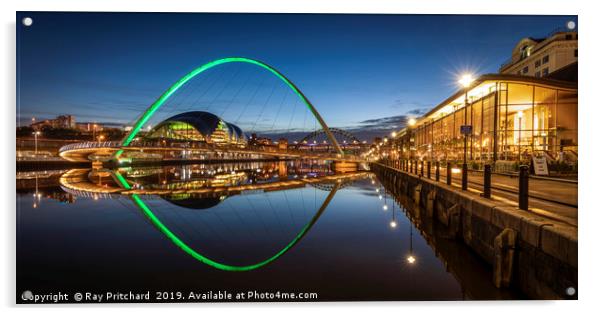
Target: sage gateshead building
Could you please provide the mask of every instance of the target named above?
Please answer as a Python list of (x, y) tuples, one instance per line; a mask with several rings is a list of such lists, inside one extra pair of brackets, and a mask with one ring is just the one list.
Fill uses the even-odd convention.
[(168, 140), (172, 142), (199, 142), (218, 145), (225, 145), (246, 146), (247, 142), (247, 137), (239, 127), (231, 123), (225, 121), (212, 113), (200, 111), (192, 111), (175, 115), (161, 122), (145, 135), (144, 141), (157, 140)]
[(444, 161), (460, 161), (464, 159), (465, 141), (466, 136), (466, 155), (468, 160), (474, 163), (508, 162), (529, 161), (533, 156), (544, 157), (549, 161), (576, 162), (578, 153), (578, 91), (576, 82), (511, 74), (490, 74), (479, 77), (419, 118), (411, 121), (412, 125), (396, 132), (393, 143), (399, 156), (403, 158)]

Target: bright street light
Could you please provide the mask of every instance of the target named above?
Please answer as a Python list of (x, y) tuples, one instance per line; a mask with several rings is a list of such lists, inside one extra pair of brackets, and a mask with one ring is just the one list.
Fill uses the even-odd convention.
[(461, 85), (466, 88), (467, 87), (469, 87), (475, 79), (474, 78), (471, 74), (463, 74), (458, 81), (460, 85)]
[(416, 125), (417, 122), (415, 118), (410, 118), (408, 121), (408, 125), (412, 127), (412, 126)]

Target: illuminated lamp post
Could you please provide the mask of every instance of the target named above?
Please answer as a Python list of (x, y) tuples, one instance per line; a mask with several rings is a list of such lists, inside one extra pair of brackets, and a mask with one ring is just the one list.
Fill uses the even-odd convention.
[(32, 133), (34, 136), (34, 152), (37, 157), (38, 151), (38, 135), (42, 134), (41, 133), (40, 131), (35, 131)]
[(518, 134), (518, 160), (520, 164), (521, 158), (521, 139), (522, 123), (523, 111), (520, 111), (517, 113), (518, 117), (518, 123), (519, 127)]
[(408, 128), (409, 126), (408, 133), (406, 133), (407, 137), (408, 147), (408, 160), (412, 160), (411, 141), (412, 136), (411, 129), (417, 124), (417, 120), (414, 118), (410, 118), (407, 122)]
[[(463, 74), (459, 80), (459, 83), (463, 86), (465, 90), (464, 107), (464, 125), (466, 125), (467, 121), (468, 92), (468, 90), (474, 80), (473, 76), (469, 74)], [(467, 170), (468, 172), (467, 163), (467, 136), (468, 136), (466, 132), (464, 132), (464, 148), (462, 170), (462, 190), (467, 190)]]

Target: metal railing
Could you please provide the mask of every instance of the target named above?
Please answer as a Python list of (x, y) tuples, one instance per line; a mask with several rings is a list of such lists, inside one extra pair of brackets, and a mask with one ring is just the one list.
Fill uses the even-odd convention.
[(84, 142), (66, 145), (61, 147), (59, 150), (59, 154), (66, 151), (82, 149), (101, 148), (117, 148), (121, 147), (121, 142), (117, 141), (107, 141), (103, 142)]

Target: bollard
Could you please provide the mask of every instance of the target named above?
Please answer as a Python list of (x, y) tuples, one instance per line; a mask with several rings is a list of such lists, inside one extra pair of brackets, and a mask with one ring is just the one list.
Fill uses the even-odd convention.
[(440, 162), (438, 161), (436, 162), (435, 173), (435, 179), (438, 183), (440, 179)]
[(484, 180), (483, 197), (488, 198), (492, 197), (491, 196), (491, 166), (490, 164), (486, 164), (485, 166), (484, 164)]
[(421, 160), (420, 165), (420, 176), (423, 177), (424, 175), (424, 162), (425, 161)]
[(528, 210), (528, 196), (529, 184), (528, 186), (529, 178), (529, 166), (523, 165), (520, 166), (519, 181), (519, 208), (523, 210)]
[(427, 178), (430, 179), (431, 179), (431, 161), (428, 161), (427, 164)]
[(451, 163), (449, 162), (447, 162), (446, 169), (446, 173), (447, 177), (446, 178), (446, 183), (447, 185), (451, 185), (452, 181)]
[(462, 190), (467, 190), (467, 188), (468, 178), (467, 180), (468, 174), (467, 163), (463, 163), (462, 166), (462, 179), (461, 184)]

